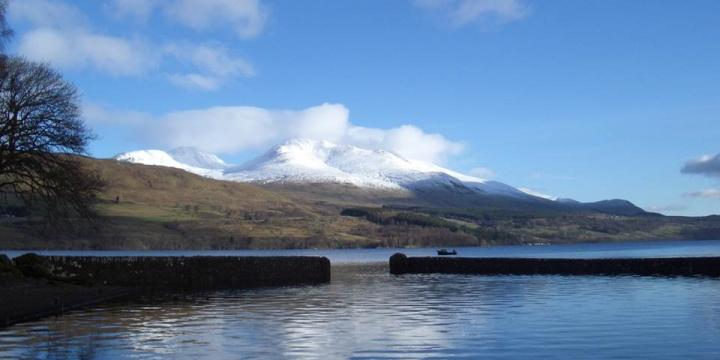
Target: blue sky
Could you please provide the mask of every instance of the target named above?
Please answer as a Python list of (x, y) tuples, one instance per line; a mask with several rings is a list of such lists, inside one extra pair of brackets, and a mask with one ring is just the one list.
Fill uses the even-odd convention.
[(9, 21), (17, 33), (9, 50), (35, 60), (51, 63), (80, 88), (86, 120), (100, 137), (89, 149), (94, 156), (109, 157), (123, 151), (191, 145), (215, 152), (231, 162), (242, 162), (289, 136), (321, 137), (362, 146), (387, 148), (403, 155), (440, 163), (455, 170), (477, 174), (549, 194), (586, 201), (622, 197), (651, 210), (681, 215), (720, 213), (720, 157), (712, 157), (720, 152), (720, 2), (716, 1), (425, 0), (305, 1), (237, 0), (110, 0), (104, 1), (10, 0)]

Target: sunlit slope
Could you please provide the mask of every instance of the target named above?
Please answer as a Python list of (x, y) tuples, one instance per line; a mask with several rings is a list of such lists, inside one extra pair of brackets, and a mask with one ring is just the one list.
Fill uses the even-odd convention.
[(708, 239), (720, 237), (720, 217), (694, 218), (668, 217), (645, 213), (622, 215), (603, 213), (605, 204), (597, 204), (598, 210), (546, 211), (538, 207), (516, 207), (503, 203), (484, 202), (484, 206), (474, 206), (470, 203), (453, 202), (451, 196), (423, 196), (404, 190), (357, 187), (350, 184), (256, 184), (211, 179), (179, 169), (106, 160), (84, 159), (88, 166), (95, 169), (107, 183), (107, 189), (101, 194), (98, 209), (101, 216), (97, 232), (86, 232), (76, 237), (46, 231), (41, 219), (5, 218), (0, 221), (0, 248), (32, 249), (55, 248), (84, 249), (232, 249), (255, 248), (316, 248), (420, 246), (470, 246), (498, 244), (559, 243), (663, 239)]

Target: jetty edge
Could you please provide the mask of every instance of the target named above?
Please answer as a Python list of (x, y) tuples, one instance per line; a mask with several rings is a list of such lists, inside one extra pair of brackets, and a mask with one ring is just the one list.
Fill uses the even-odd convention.
[(104, 257), (82, 256), (47, 256), (51, 268), (51, 274), (61, 279), (115, 286), (124, 286), (151, 289), (192, 291), (196, 290), (235, 289), (268, 286), (278, 286), (325, 283), (330, 281), (330, 261), (324, 257), (300, 256), (274, 256), (270, 257), (252, 256), (196, 256), (180, 257), (168, 256)]
[(430, 273), (453, 274), (505, 275), (636, 275), (659, 276), (720, 276), (720, 257), (682, 257), (660, 258), (545, 258), (471, 258), (409, 257), (401, 253), (396, 253), (389, 258), (390, 274), (425, 274)]
[(30, 253), (12, 259), (0, 254), (0, 328), (18, 323), (61, 314), (66, 311), (112, 301), (119, 301), (151, 293), (163, 293), (255, 288), (260, 287), (322, 284), (331, 281), (331, 265), (329, 259), (322, 257), (300, 256), (274, 256), (270, 257), (250, 256), (147, 256), (42, 256)]

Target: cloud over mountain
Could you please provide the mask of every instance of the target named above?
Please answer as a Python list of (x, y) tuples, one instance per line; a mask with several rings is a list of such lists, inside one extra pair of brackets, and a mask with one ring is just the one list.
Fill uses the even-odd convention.
[(125, 125), (133, 128), (136, 134), (149, 146), (172, 148), (182, 146), (190, 146), (210, 152), (225, 154), (233, 154), (248, 150), (262, 149), (292, 138), (302, 138), (316, 140), (325, 140), (341, 144), (352, 145), (370, 149), (385, 149), (407, 158), (441, 164), (446, 158), (462, 152), (464, 145), (460, 142), (450, 140), (439, 134), (428, 133), (413, 125), (404, 125), (388, 129), (361, 127), (350, 122), (350, 112), (343, 104), (325, 104), (298, 110), (267, 109), (249, 106), (222, 106), (191, 110), (171, 112), (160, 116), (155, 116), (134, 112), (117, 114), (96, 104), (85, 104), (84, 115), (89, 124), (115, 123), (124, 116), (128, 116), (128, 121)]
[(462, 149), (462, 144), (448, 140), (440, 134), (429, 134), (411, 124), (389, 129), (367, 128), (353, 125), (349, 119), (349, 110), (342, 104), (323, 104), (300, 110), (278, 110), (244, 106), (224, 107), (214, 107), (206, 109), (176, 112), (168, 114), (155, 123), (153, 133), (168, 146), (193, 146), (210, 152), (233, 153), (249, 149), (263, 148), (291, 138), (304, 138), (318, 140), (324, 140), (374, 149), (387, 149), (408, 158), (440, 163), (447, 156), (458, 154)]

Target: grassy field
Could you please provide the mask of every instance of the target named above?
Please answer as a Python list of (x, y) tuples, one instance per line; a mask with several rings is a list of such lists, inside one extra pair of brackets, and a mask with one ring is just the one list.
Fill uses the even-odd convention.
[[(720, 217), (694, 218), (651, 216), (618, 216), (596, 213), (577, 213), (573, 214), (505, 212), (468, 208), (406, 207), (413, 202), (412, 193), (391, 191), (377, 192), (340, 185), (266, 186), (212, 180), (171, 168), (122, 163), (110, 160), (86, 159), (87, 165), (99, 172), (107, 182), (107, 189), (101, 196), (97, 208), (101, 216), (95, 230), (81, 235), (62, 235), (46, 230), (41, 218), (0, 218), (0, 249), (214, 249), (263, 248), (320, 248), (512, 244), (667, 239), (691, 239), (720, 238)], [(346, 209), (364, 209), (365, 213), (348, 213)], [(388, 204), (401, 204), (405, 207), (382, 207)]]

